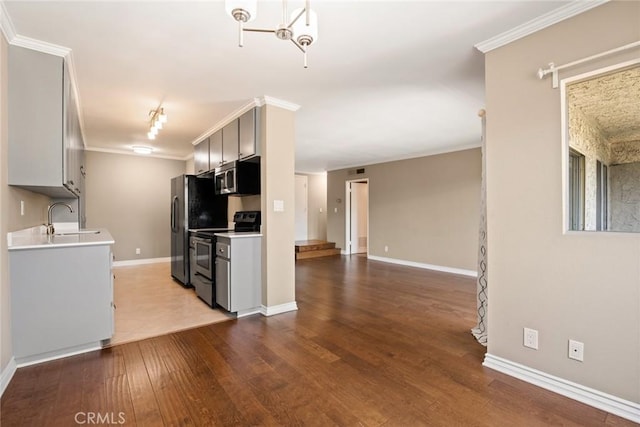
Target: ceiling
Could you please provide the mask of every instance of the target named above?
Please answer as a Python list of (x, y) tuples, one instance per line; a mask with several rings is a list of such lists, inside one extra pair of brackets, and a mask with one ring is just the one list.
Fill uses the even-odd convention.
[[(303, 69), (301, 52), (290, 43), (280, 41), (270, 34), (245, 33), (245, 48), (237, 47), (237, 24), (225, 13), (223, 1), (34, 1), (5, 1), (4, 5), (17, 35), (71, 48), (77, 82), (86, 144), (88, 148), (131, 152), (131, 145), (153, 145), (156, 155), (187, 159), (197, 138), (256, 97), (269, 96), (300, 105), (296, 118), (296, 172), (317, 172), (479, 146), (481, 129), (477, 113), (484, 104), (484, 59), (474, 45), (562, 6), (567, 1), (311, 1), (319, 21), (319, 40), (309, 48), (309, 69)], [(280, 21), (281, 2), (259, 1), (257, 18), (251, 27), (274, 28)], [(162, 104), (169, 120), (155, 141), (146, 140), (150, 110)], [(304, 3), (291, 0), (290, 11)]]
[(575, 83), (567, 86), (567, 93), (568, 101), (580, 109), (584, 115), (595, 123), (609, 143), (619, 143), (636, 141), (640, 142), (640, 95), (640, 66), (636, 66)]

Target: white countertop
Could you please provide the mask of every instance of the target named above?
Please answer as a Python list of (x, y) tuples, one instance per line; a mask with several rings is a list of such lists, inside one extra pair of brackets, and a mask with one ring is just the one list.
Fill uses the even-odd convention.
[(244, 238), (261, 237), (262, 235), (261, 233), (257, 232), (236, 232), (230, 231), (232, 232), (215, 233), (215, 236), (220, 237), (233, 239), (234, 238)]
[[(102, 228), (98, 229), (90, 229), (99, 231), (99, 233), (59, 235), (47, 235), (44, 226), (39, 226), (21, 230), (7, 234), (8, 250), (42, 249), (53, 248), (81, 246), (86, 246), (107, 245), (114, 244), (114, 240), (108, 230)], [(69, 229), (56, 227), (56, 232), (69, 232)]]

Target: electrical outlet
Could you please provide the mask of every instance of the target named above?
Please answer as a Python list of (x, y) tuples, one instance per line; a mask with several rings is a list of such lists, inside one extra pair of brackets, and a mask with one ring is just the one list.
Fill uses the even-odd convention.
[(141, 250), (140, 248), (136, 248), (135, 253), (137, 254), (135, 255), (139, 255), (141, 254)]
[(538, 331), (533, 329), (528, 328), (524, 328), (523, 335), (523, 345), (526, 347), (531, 348), (537, 350), (538, 348)]
[(568, 358), (583, 362), (584, 358), (584, 343), (577, 341), (569, 339), (569, 347)]
[(20, 203), (20, 210), (21, 216), (24, 216), (25, 214), (25, 204), (24, 200), (21, 200)]
[(384, 251), (387, 252), (388, 252), (388, 246), (385, 245), (384, 247)]

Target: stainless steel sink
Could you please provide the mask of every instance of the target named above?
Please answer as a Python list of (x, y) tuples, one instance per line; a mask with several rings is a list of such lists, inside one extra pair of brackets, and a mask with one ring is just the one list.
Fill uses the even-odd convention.
[(100, 233), (100, 230), (77, 230), (73, 231), (65, 231), (55, 232), (55, 235), (60, 235), (62, 236), (67, 235), (71, 235), (92, 234), (96, 234)]

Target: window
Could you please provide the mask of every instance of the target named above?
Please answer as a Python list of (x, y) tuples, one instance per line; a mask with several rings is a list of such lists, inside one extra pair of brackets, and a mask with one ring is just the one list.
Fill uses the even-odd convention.
[(585, 156), (573, 149), (570, 149), (569, 156), (569, 228), (572, 230), (584, 230), (584, 198), (585, 191), (584, 187), (585, 167)]
[(600, 231), (604, 231), (608, 229), (608, 167), (597, 159), (596, 164), (597, 181), (596, 206), (596, 230)]

